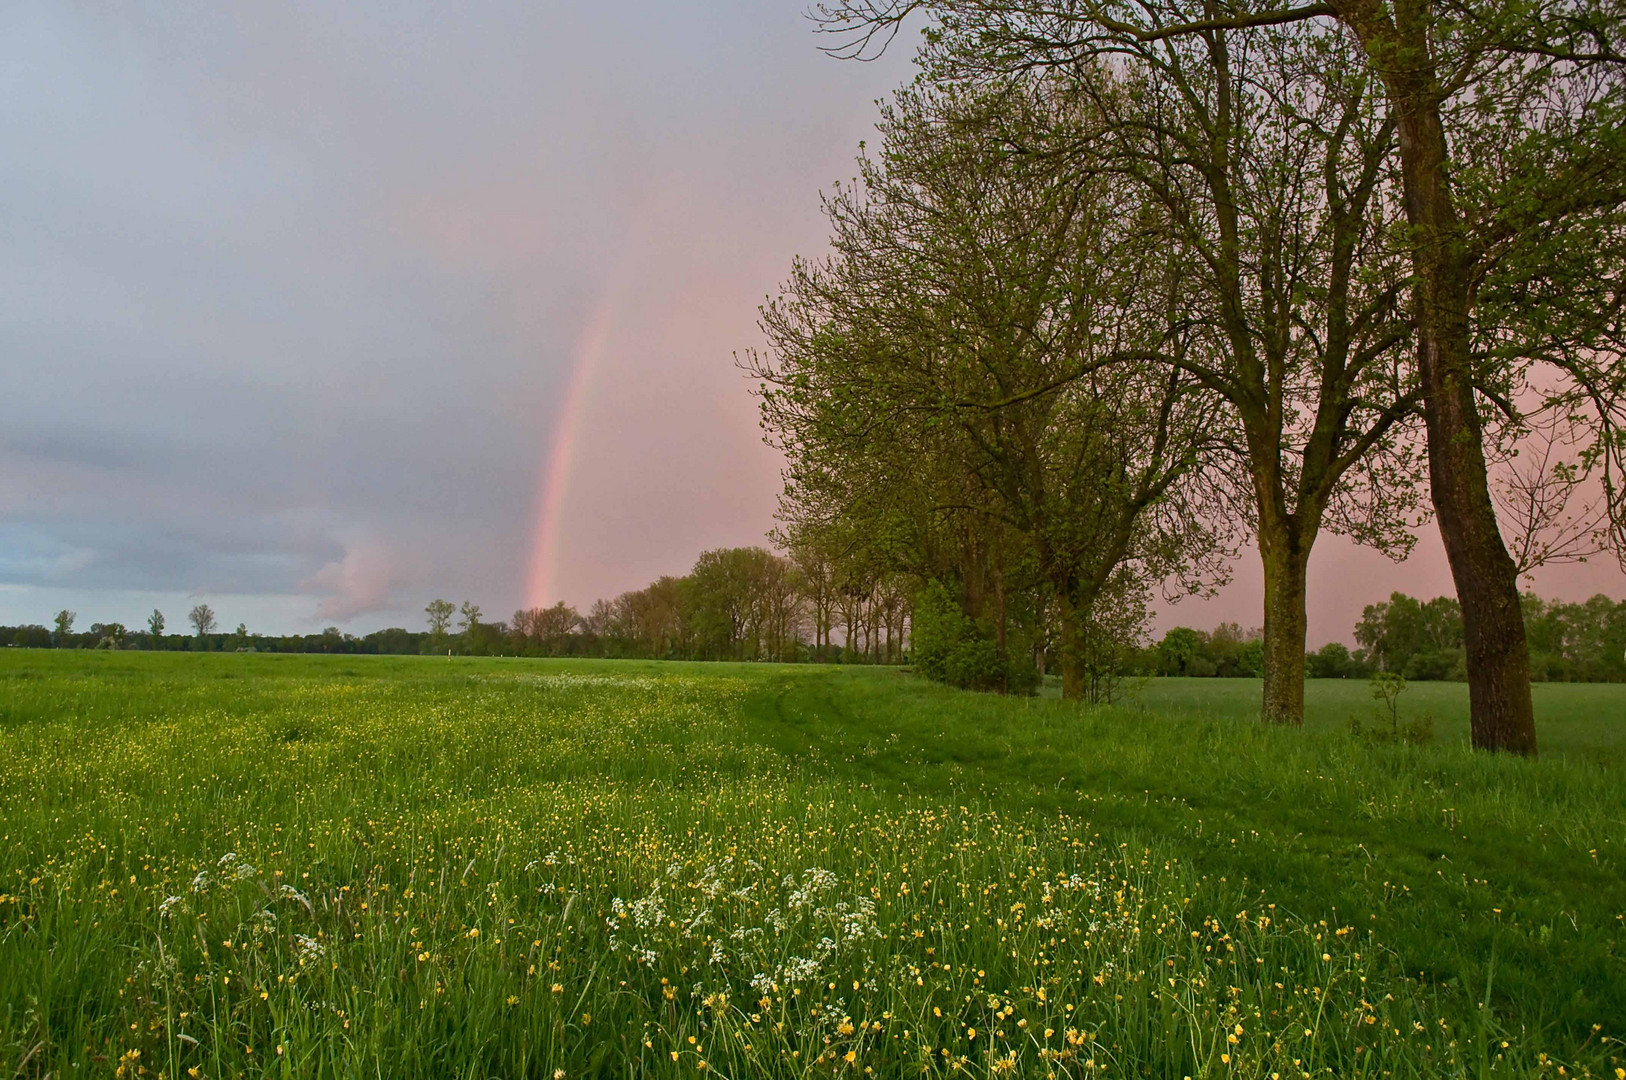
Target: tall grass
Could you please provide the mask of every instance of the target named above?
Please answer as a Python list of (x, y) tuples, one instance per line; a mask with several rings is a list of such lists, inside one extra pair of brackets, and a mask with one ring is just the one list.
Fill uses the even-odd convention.
[[(945, 693), (888, 675), (686, 666), (174, 658), (52, 658), (35, 654), (0, 662), (0, 1075), (238, 1076), (1274, 1076), (1615, 1075), (1621, 1016), (1554, 1024), (1505, 991), (1493, 966), (1471, 986), (1411, 970), (1406, 908), (1452, 904), (1464, 893), (1423, 883), (1398, 856), (1392, 879), (1324, 894), (1297, 878), (1320, 852), (1289, 836), (1320, 807), (1342, 813), (1335, 835), (1383, 853), (1380, 832), (1399, 827), (1463, 855), (1451, 837), (1488, 829), (1569, 868), (1569, 855), (1602, 848), (1601, 875), (1616, 871), (1620, 792), (1601, 771), (1297, 740), (1230, 724), (1176, 723)], [(1595, 905), (1571, 903), (1592, 936), (1570, 935), (1614, 950), (1622, 937)], [(1296, 805), (1242, 816), (1256, 783), (1276, 784)], [(1580, 971), (1551, 995), (1599, 1006), (1589, 975)], [(1501, 940), (1516, 958), (1525, 934), (1511, 903)], [(1383, 896), (1383, 919), (1357, 901)]]

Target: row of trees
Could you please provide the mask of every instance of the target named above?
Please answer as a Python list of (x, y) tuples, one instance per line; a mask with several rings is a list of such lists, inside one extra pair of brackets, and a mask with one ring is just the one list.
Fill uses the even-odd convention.
[[(1424, 601), (1396, 592), (1386, 601), (1366, 606), (1353, 634), (1358, 646), (1353, 652), (1342, 643), (1330, 643), (1305, 657), (1310, 678), (1364, 678), (1376, 671), (1386, 671), (1414, 681), (1466, 679), (1465, 627), (1461, 606), (1455, 597), (1439, 597)], [(1527, 592), (1522, 598), (1533, 678), (1540, 681), (1626, 682), (1626, 603), (1599, 594), (1581, 603), (1549, 601)], [(1223, 624), (1210, 633), (1177, 626), (1156, 645), (1128, 655), (1127, 668), (1137, 675), (1258, 676), (1263, 671), (1261, 640), (1257, 631), (1245, 632), (1235, 624)]]
[[(1522, 599), (1532, 677), (1544, 681), (1626, 681), (1626, 604), (1599, 594), (1582, 603), (1550, 602), (1527, 592)], [(1403, 675), (1408, 681), (1466, 677), (1465, 630), (1462, 610), (1456, 598), (1440, 597), (1424, 602), (1397, 592), (1385, 602), (1367, 607), (1354, 633), (1360, 648), (1355, 657), (1377, 668)]]
[[(1302, 722), (1307, 560), (1320, 533), (1333, 530), (1401, 557), (1426, 514), (1437, 518), (1458, 590), (1476, 747), (1530, 753), (1536, 750), (1520, 572), (1620, 539), (1626, 273), (1626, 12), (1608, 0), (1269, 3), (1232, 0), (845, 0), (820, 10), (841, 51), (862, 55), (918, 10), (930, 19), (919, 79), (883, 110), (880, 150), (861, 159), (860, 182), (827, 198), (833, 254), (796, 264), (781, 296), (763, 310), (768, 352), (748, 357), (770, 439), (789, 460), (782, 506), (787, 539), (857, 553), (876, 570), (942, 582), (1005, 656), (1058, 656), (1067, 697), (1095, 696), (1097, 668), (1142, 627), (1149, 594), (1211, 587), (1239, 540), (1252, 538), (1263, 560), (1263, 716), (1276, 723)], [(1581, 508), (1574, 495), (1591, 483), (1601, 500)], [(1547, 452), (1516, 456), (1536, 438)]]
[(485, 621), (478, 605), (437, 600), (425, 607), (430, 629), (423, 642), (423, 652), (448, 650), (492, 655), (591, 656), (718, 660), (829, 661), (895, 663), (903, 661), (909, 617), (908, 593), (900, 576), (859, 577), (803, 548), (786, 558), (757, 546), (712, 550), (700, 554), (689, 574), (680, 577), (664, 576), (644, 588), (595, 602), (585, 616), (564, 603), (516, 611), (508, 621)]
[[(910, 595), (901, 577), (864, 585), (842, 576), (834, 589), (829, 565), (782, 558), (757, 547), (706, 551), (686, 577), (664, 576), (645, 588), (595, 603), (586, 617), (562, 602), (546, 608), (521, 609), (507, 622), (484, 622), (479, 605), (436, 600), (427, 606), (428, 632), (389, 628), (358, 637), (330, 627), (314, 635), (252, 635), (241, 623), (232, 633), (216, 633), (213, 611), (203, 604), (189, 616), (194, 634), (165, 634), (162, 612), (154, 611), (143, 631), (129, 631), (119, 623), (93, 623), (86, 632), (74, 633), (75, 612), (59, 612), (52, 626), (0, 626), (0, 647), (380, 654), (459, 654), (898, 663), (910, 661), (926, 676), (964, 687), (1022, 693), (1035, 689), (1045, 669), (1045, 653), (1014, 658), (966, 616), (955, 592), (937, 581)], [(1362, 678), (1386, 670), (1412, 681), (1466, 678), (1464, 617), (1457, 599), (1441, 596), (1425, 602), (1396, 591), (1387, 601), (1367, 606), (1354, 630), (1357, 650), (1335, 642), (1305, 656), (1310, 678)], [(1545, 681), (1626, 681), (1626, 603), (1599, 594), (1582, 603), (1549, 601), (1527, 592), (1523, 597), (1533, 677)], [(1086, 671), (1094, 699), (1108, 699), (1122, 677), (1261, 677), (1264, 670), (1263, 634), (1231, 622), (1206, 631), (1176, 626), (1153, 644), (1137, 638), (1094, 650), (1095, 665)], [(819, 606), (826, 600), (831, 606), (821, 621)]]
[(92, 623), (86, 631), (76, 632), (77, 613), (66, 609), (58, 612), (51, 627), (40, 625), (0, 626), (0, 647), (208, 652), (237, 651), (298, 653), (381, 653), (414, 654), (421, 652), (429, 635), (392, 628), (357, 637), (330, 626), (317, 634), (271, 635), (251, 633), (242, 622), (231, 632), (218, 632), (216, 615), (210, 605), (199, 603), (187, 614), (192, 634), (166, 634), (167, 618), (156, 608), (141, 629), (131, 629), (118, 622)]
[(664, 576), (644, 588), (596, 602), (585, 616), (566, 604), (517, 610), (508, 621), (488, 620), (478, 604), (437, 599), (426, 605), (427, 632), (391, 628), (358, 637), (331, 627), (316, 635), (252, 635), (242, 623), (231, 633), (216, 633), (216, 615), (207, 604), (198, 604), (189, 615), (192, 635), (165, 634), (165, 617), (155, 609), (144, 631), (132, 631), (117, 623), (95, 623), (85, 633), (74, 633), (76, 613), (63, 610), (53, 626), (0, 627), (0, 646), (36, 647), (295, 652), (633, 657), (708, 660), (752, 660), (899, 663), (904, 660), (910, 617), (909, 585), (901, 575), (878, 575), (814, 549), (800, 546), (786, 558), (757, 546), (704, 551), (686, 576)]
[[(78, 614), (64, 608), (54, 616), (52, 628), (35, 625), (0, 628), (0, 644), (37, 647), (104, 648), (140, 647), (145, 648), (165, 648), (164, 642), (178, 642), (180, 635), (166, 635), (167, 618), (156, 607), (148, 617), (143, 629), (132, 631), (117, 622), (91, 624), (88, 630), (76, 633), (74, 629)], [(215, 633), (217, 626), (215, 613), (207, 603), (198, 603), (187, 615), (195, 637), (205, 640)], [(235, 632), (236, 637), (246, 637), (246, 629), (241, 623)]]

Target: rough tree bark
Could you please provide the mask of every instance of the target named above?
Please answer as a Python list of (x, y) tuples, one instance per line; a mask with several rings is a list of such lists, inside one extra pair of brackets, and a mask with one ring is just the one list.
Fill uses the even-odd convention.
[(1082, 613), (1070, 597), (1062, 593), (1058, 597), (1061, 646), (1060, 655), (1063, 699), (1069, 701), (1082, 701), (1084, 696), (1084, 684), (1082, 658)]
[(1469, 310), (1472, 261), (1449, 179), (1449, 152), (1441, 114), (1441, 91), (1434, 71), (1428, 36), (1432, 13), (1428, 0), (1407, 0), (1393, 5), (1393, 15), (1370, 0), (1345, 3), (1343, 15), (1369, 53), (1396, 112), (1405, 203), (1412, 232), (1419, 371), (1425, 397), (1431, 496), (1463, 613), (1473, 747), (1534, 756), (1536, 748), (1527, 642), (1515, 567), (1497, 527), (1472, 380)]
[(1264, 654), (1263, 719), (1272, 724), (1302, 726), (1304, 698), (1308, 546), (1291, 530), (1260, 528), (1259, 547), (1264, 567), (1265, 597), (1263, 639)]

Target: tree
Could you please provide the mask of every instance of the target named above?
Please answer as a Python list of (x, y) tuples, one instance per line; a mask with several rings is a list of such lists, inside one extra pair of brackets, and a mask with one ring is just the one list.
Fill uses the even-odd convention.
[(1621, 452), (1613, 430), (1619, 390), (1620, 210), (1626, 203), (1626, 12), (1608, 0), (1456, 6), (1413, 0), (1392, 14), (1374, 0), (1343, 0), (1332, 8), (1353, 29), (1385, 87), (1399, 127), (1399, 156), (1411, 233), (1419, 370), (1425, 392), (1432, 496), (1463, 613), (1474, 747), (1534, 754), (1536, 749), (1526, 633), (1517, 585), (1518, 565), (1506, 550), (1489, 484), (1480, 396), (1518, 383), (1532, 360), (1550, 361), (1580, 385), (1553, 400), (1597, 404), (1605, 437), (1595, 447), (1605, 460)]
[(582, 620), (577, 610), (561, 601), (551, 607), (533, 609), (531, 613), (531, 631), (535, 638), (545, 649), (549, 655), (562, 655), (568, 651), (567, 639), (581, 627)]
[(70, 633), (77, 613), (63, 608), (56, 615), (54, 621), (54, 631), (56, 643), (60, 647)]
[(1549, 602), (1527, 593), (1523, 598), (1527, 625), (1530, 629), (1530, 646), (1533, 674), (1537, 679), (1603, 681), (1626, 681), (1626, 600), (1618, 603), (1603, 595), (1597, 595), (1582, 603)]
[(1103, 119), (1094, 126), (1065, 125), (1003, 137), (1017, 152), (1058, 156), (1080, 179), (1104, 171), (1123, 177), (1157, 206), (1189, 257), (1179, 313), (1200, 345), (1145, 358), (1178, 365), (1224, 401), (1231, 418), (1229, 498), (1258, 541), (1265, 582), (1263, 716), (1272, 723), (1302, 723), (1308, 558), (1323, 528), (1399, 553), (1410, 548), (1417, 460), (1400, 431), (1418, 402), (1399, 357), (1410, 331), (1400, 305), (1407, 272), (1395, 241), (1399, 192), (1385, 182), (1394, 133), (1352, 41), (1282, 32), (1095, 42), (1059, 34), (1054, 43), (1035, 36), (1027, 18), (1034, 4), (945, 4), (953, 14), (923, 58), (931, 76), (961, 82), (1063, 80), (1088, 97)]
[[(759, 378), (764, 426), (792, 463), (787, 494), (795, 518), (814, 517), (793, 507), (812, 493), (817, 514), (851, 518), (872, 501), (914, 517), (917, 532), (950, 514), (977, 536), (975, 561), (991, 569), (996, 648), (1006, 649), (1007, 568), (1027, 558), (1060, 612), (1064, 697), (1083, 696), (1082, 641), (1096, 598), (1119, 572), (1157, 579), (1200, 563), (1215, 543), (1201, 489), (1206, 445), (1219, 427), (1195, 376), (1154, 361), (1191, 345), (1173, 317), (1183, 285), (1182, 253), (1158, 213), (1107, 174), (1082, 182), (1049, 156), (1007, 154), (996, 138), (1058, 124), (1096, 122), (1092, 103), (1061, 86), (902, 90), (883, 114), (881, 156), (861, 159), (863, 190), (842, 189), (826, 203), (835, 254), (820, 263), (798, 261), (781, 297), (762, 313), (773, 358), (753, 357), (749, 370)], [(866, 566), (835, 592), (852, 647), (866, 626), (878, 568)], [(970, 574), (962, 572), (970, 611), (979, 608)]]
[(1411, 679), (1423, 680), (1449, 678), (1461, 662), (1464, 643), (1464, 623), (1459, 603), (1454, 598), (1440, 597), (1423, 602), (1396, 591), (1386, 602), (1367, 606), (1355, 630), (1355, 637), (1367, 656), (1380, 670), (1402, 674)]
[(1166, 633), (1157, 647), (1159, 675), (1175, 676), (1212, 675), (1215, 667), (1202, 656), (1207, 646), (1207, 634), (1189, 627), (1175, 627)]
[(428, 618), (430, 635), (437, 640), (444, 637), (447, 633), (453, 617), (456, 612), (456, 608), (451, 602), (441, 599), (434, 599), (426, 606), (425, 611)]
[(466, 599), (462, 604), (459, 611), (461, 627), (465, 634), (470, 634), (476, 629), (482, 616), (481, 608)]
[(162, 636), (165, 626), (165, 619), (161, 611), (155, 608), (149, 616), (147, 622), (149, 632), (153, 638), (157, 639)]
[(637, 654), (654, 658), (689, 655), (692, 632), (685, 610), (686, 579), (663, 576), (644, 589), (620, 594), (613, 603), (614, 613), (609, 634), (625, 642)]
[(1319, 650), (1307, 656), (1307, 673), (1310, 678), (1323, 679), (1346, 679), (1360, 676), (1366, 673), (1363, 669), (1364, 665), (1349, 653), (1348, 647), (1339, 642), (1332, 642), (1325, 645)]
[(588, 613), (582, 620), (584, 631), (594, 636), (602, 638), (610, 633), (614, 622), (614, 601), (600, 598), (595, 600)]
[(519, 609), (514, 612), (510, 621), (510, 629), (517, 645), (523, 649), (535, 641), (538, 636), (535, 629), (536, 616), (541, 609), (534, 608), (530, 609)]
[(731, 548), (702, 552), (685, 582), (685, 606), (704, 656), (721, 659), (753, 659), (758, 656), (761, 644), (762, 607), (761, 584), (773, 555), (761, 548)]
[(781, 536), (780, 541), (787, 550), (797, 572), (802, 594), (812, 618), (813, 640), (812, 645), (816, 658), (821, 661), (829, 661), (836, 590), (834, 556), (828, 535), (812, 527), (803, 527)]
[(189, 620), (197, 636), (203, 637), (213, 632), (216, 627), (216, 616), (212, 608), (207, 603), (199, 603), (192, 608), (189, 614)]
[(1618, 554), (1626, 555), (1626, 496), (1615, 481), (1626, 447), (1621, 437), (1626, 371), (1622, 371), (1622, 209), (1626, 202), (1626, 10), (1612, 0), (1539, 0), (1511, 5), (1495, 0), (1333, 0), (1301, 4), (1160, 0), (1131, 5), (1102, 0), (851, 0), (824, 11), (828, 30), (857, 31), (851, 50), (885, 40), (911, 11), (929, 7), (943, 25), (1018, 65), (1075, 64), (1081, 56), (1131, 54), (1149, 44), (1187, 40), (1210, 43), (1293, 25), (1311, 35), (1352, 33), (1385, 94), (1407, 224), (1416, 366), (1426, 431), (1431, 498), (1464, 613), (1473, 746), (1532, 755), (1536, 749), (1524, 623), (1518, 600), (1517, 567), (1500, 532), (1487, 469), (1485, 409), (1494, 406), (1518, 425), (1518, 404), (1508, 391), (1526, 386), (1532, 365), (1548, 364), (1562, 386), (1543, 394), (1545, 405), (1569, 416), (1590, 409), (1596, 437), (1583, 460), (1602, 468)]

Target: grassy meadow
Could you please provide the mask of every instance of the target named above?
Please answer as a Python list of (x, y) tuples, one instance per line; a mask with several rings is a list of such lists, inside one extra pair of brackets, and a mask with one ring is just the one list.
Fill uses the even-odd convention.
[[(1596, 761), (1602, 764), (1626, 763), (1626, 687), (1616, 684), (1537, 682), (1531, 687), (1539, 720), (1538, 739), (1542, 752)], [(1255, 679), (1161, 678), (1141, 680), (1126, 687), (1125, 705), (1172, 717), (1198, 718), (1257, 719), (1260, 710), (1261, 682)], [(1458, 682), (1413, 682), (1400, 693), (1398, 703), (1401, 721), (1426, 716), (1432, 719), (1437, 743), (1467, 746), (1470, 735), (1467, 684)], [(1352, 718), (1370, 725), (1375, 705), (1367, 679), (1309, 681), (1306, 689), (1306, 726), (1311, 731), (1346, 731)]]
[(420, 658), (117, 654), (12, 650), (0, 653), (0, 1077), (363, 1077), (792, 1076), (1241, 1077), (1626, 1076), (1626, 687), (1537, 687), (1544, 759), (1532, 763), (1472, 755), (1456, 739), (1449, 686), (1401, 701), (1440, 709), (1440, 746), (1373, 746), (1346, 735), (1337, 711), (1366, 703), (1364, 685), (1313, 685), (1306, 732), (1267, 731), (1244, 720), (1255, 682), (1154, 682), (1131, 707), (1099, 709), (953, 692), (886, 669)]

